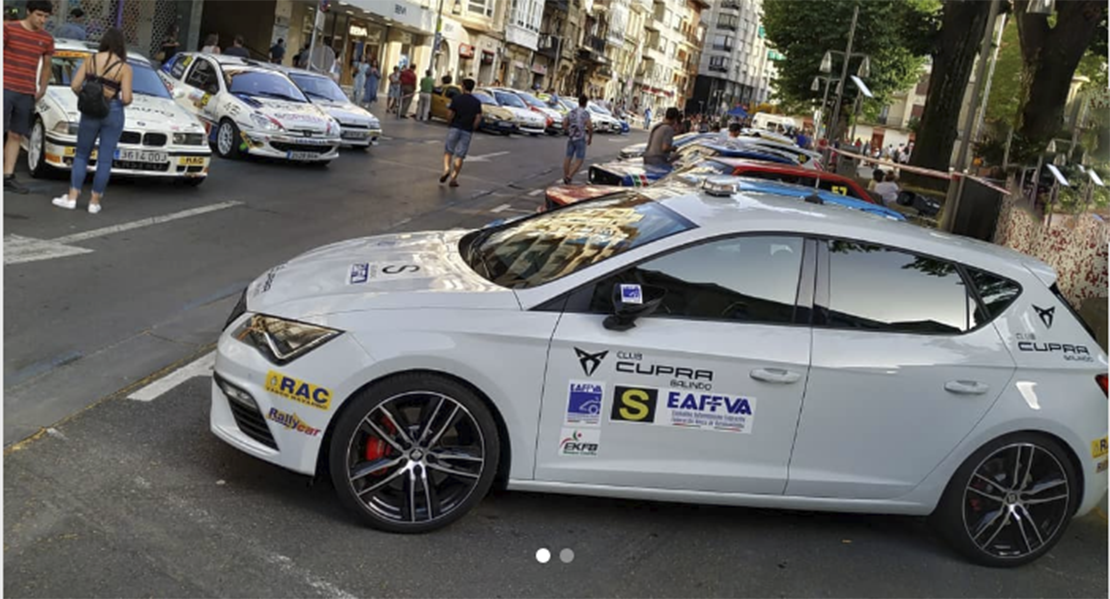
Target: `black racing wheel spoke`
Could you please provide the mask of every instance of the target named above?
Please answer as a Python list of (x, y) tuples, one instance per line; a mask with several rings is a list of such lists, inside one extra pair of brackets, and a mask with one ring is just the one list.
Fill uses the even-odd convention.
[(395, 458), (381, 458), (376, 460), (358, 463), (350, 469), (350, 480), (354, 482), (362, 479), (369, 475), (376, 473), (380, 471), (387, 470), (401, 464), (405, 461), (403, 457), (397, 457)]

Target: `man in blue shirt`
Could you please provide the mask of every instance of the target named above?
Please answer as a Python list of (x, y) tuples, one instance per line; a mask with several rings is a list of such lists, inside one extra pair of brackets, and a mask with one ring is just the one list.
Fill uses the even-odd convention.
[(84, 26), (84, 11), (80, 8), (74, 8), (70, 13), (70, 20), (55, 32), (55, 38), (79, 40), (83, 41), (87, 39), (87, 33)]

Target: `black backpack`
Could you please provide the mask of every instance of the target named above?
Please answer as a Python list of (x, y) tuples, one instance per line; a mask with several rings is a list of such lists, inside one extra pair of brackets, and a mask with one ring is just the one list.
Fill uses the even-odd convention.
[[(85, 80), (81, 89), (78, 94), (78, 109), (82, 114), (91, 118), (102, 119), (108, 116), (110, 109), (109, 98), (105, 97), (104, 92), (102, 77), (94, 74), (87, 70)], [(114, 66), (119, 65), (123, 61), (110, 64), (103, 74), (107, 74)], [(92, 59), (93, 72), (95, 70), (95, 55)]]

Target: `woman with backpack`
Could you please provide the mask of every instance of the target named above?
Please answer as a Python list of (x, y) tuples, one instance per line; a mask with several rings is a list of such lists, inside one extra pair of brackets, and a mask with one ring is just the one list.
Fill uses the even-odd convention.
[(116, 28), (110, 28), (102, 36), (97, 54), (83, 61), (73, 79), (71, 87), (78, 97), (78, 108), (81, 113), (69, 193), (51, 201), (56, 206), (74, 210), (87, 173), (88, 161), (99, 137), (98, 156), (88, 211), (92, 215), (101, 211), (101, 200), (109, 180), (114, 155), (125, 124), (124, 107), (132, 102), (132, 69), (127, 63), (125, 41), (122, 32)]

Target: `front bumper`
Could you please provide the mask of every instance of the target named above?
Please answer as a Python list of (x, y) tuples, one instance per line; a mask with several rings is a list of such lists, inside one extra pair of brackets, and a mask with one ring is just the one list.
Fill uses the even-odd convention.
[[(350, 375), (362, 371), (369, 363), (369, 356), (350, 335), (341, 335), (307, 354), (283, 366), (272, 365), (254, 348), (233, 338), (230, 333), (242, 319), (249, 316), (244, 315), (231, 324), (219, 338), (211, 392), (210, 430), (219, 438), (243, 452), (281, 467), (310, 476), (315, 474), (319, 452), (325, 441), (325, 431), (342, 404), (359, 386)], [(330, 400), (325, 410), (266, 390), (271, 373), (297, 382), (295, 388), (301, 383), (329, 391)], [(255, 404), (254, 409), (229, 397), (217, 383), (217, 378), (250, 395)]]
[(282, 133), (274, 134), (251, 131), (243, 131), (241, 135), (246, 146), (249, 154), (257, 156), (282, 159), (297, 162), (315, 162), (330, 161), (338, 157), (338, 151), (341, 144), (340, 138), (336, 137), (327, 138), (323, 137), (298, 137)]
[(532, 124), (528, 125), (521, 125), (518, 130), (522, 133), (526, 133), (536, 135), (545, 133), (545, 125), (539, 124)]
[(509, 121), (487, 121), (483, 119), (478, 129), (485, 131), (499, 133), (511, 133), (515, 132), (519, 129), (516, 124)]
[[(149, 156), (152, 152), (158, 154), (158, 161), (133, 161), (113, 160), (112, 174), (139, 177), (184, 178), (203, 178), (207, 176), (211, 160), (211, 150), (205, 146), (173, 146), (153, 147), (122, 143), (118, 145), (118, 151), (144, 151)], [(54, 168), (71, 171), (76, 151), (76, 139), (67, 139), (48, 135), (45, 140), (43, 158), (44, 162)], [(89, 161), (88, 171), (94, 171), (97, 163), (98, 152), (94, 149)]]
[(381, 128), (373, 129), (343, 126), (341, 129), (341, 139), (342, 145), (361, 147), (376, 145), (382, 133)]

